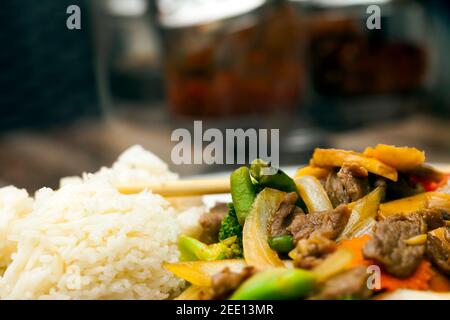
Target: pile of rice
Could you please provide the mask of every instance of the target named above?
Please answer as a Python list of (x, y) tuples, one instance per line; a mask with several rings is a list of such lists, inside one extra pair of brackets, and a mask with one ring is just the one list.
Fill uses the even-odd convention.
[[(33, 200), (26, 191), (11, 187), (0, 188), (0, 298), (5, 299), (165, 299), (178, 292), (184, 283), (163, 268), (162, 262), (177, 262), (179, 254), (176, 243), (180, 232), (198, 232), (198, 216), (203, 212), (202, 208), (195, 208), (182, 213), (177, 212), (165, 198), (147, 191), (134, 195), (122, 195), (112, 186), (117, 182), (126, 183), (178, 179), (159, 158), (135, 145), (125, 152), (111, 168), (103, 168), (95, 174), (86, 174), (82, 177), (63, 179), (59, 190), (44, 188), (38, 191)], [(185, 226), (181, 221), (191, 221)]]

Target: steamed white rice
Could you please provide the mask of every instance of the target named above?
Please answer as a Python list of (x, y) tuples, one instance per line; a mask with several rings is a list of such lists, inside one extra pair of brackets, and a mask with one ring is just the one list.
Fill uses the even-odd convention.
[(111, 168), (103, 168), (95, 174), (86, 174), (81, 178), (62, 179), (61, 188), (55, 191), (47, 188), (40, 189), (33, 200), (25, 191), (10, 187), (0, 189), (0, 276), (0, 298), (5, 299), (164, 299), (175, 293), (183, 286), (183, 282), (161, 267), (164, 262), (174, 262), (178, 260), (177, 239), (181, 232), (199, 232), (198, 218), (203, 208), (193, 208), (183, 213), (176, 212), (164, 198), (146, 191), (135, 195), (120, 194), (112, 185), (116, 182), (127, 183), (149, 181), (161, 181), (177, 178), (160, 159), (136, 145), (125, 152)]

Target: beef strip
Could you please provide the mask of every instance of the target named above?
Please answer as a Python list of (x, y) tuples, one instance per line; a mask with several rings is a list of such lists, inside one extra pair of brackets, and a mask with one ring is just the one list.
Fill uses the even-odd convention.
[(295, 253), (295, 257), (294, 262), (296, 267), (305, 269), (309, 269), (313, 268), (319, 264), (327, 254), (332, 253), (336, 248), (336, 242), (320, 235), (315, 235), (310, 238), (306, 239), (302, 239), (297, 242)]
[(221, 300), (226, 299), (246, 280), (254, 274), (255, 270), (253, 267), (246, 267), (239, 273), (235, 272), (231, 272), (228, 267), (227, 267), (220, 272), (214, 275), (211, 279), (211, 286), (213, 293), (213, 299), (217, 299)]
[(302, 215), (304, 214), (301, 208), (297, 207), (295, 204), (299, 196), (294, 192), (290, 192), (292, 193), (287, 193), (284, 199), (281, 203), (274, 217), (270, 227), (270, 235), (273, 237), (286, 235), (291, 233), (287, 229), (293, 220), (297, 215)]
[[(444, 211), (437, 209), (425, 209), (406, 215), (394, 215), (378, 223), (375, 227), (374, 234), (374, 238), (367, 242), (363, 250), (364, 257), (368, 259), (373, 259), (380, 263), (389, 273), (401, 278), (410, 276), (416, 269), (423, 257), (426, 249), (426, 245), (409, 245), (405, 243), (405, 240), (445, 225), (444, 218)], [(432, 239), (428, 242), (435, 244)], [(433, 252), (437, 253), (436, 248)]]
[(322, 212), (315, 212), (304, 215), (297, 215), (292, 222), (288, 229), (293, 235), (296, 246), (295, 251), (295, 257), (294, 262), (296, 266), (309, 269), (317, 265), (324, 257), (335, 249), (335, 240), (346, 226), (350, 215), (350, 211), (346, 205), (340, 205), (335, 209)]
[(414, 272), (424, 256), (425, 250), (425, 245), (409, 245), (405, 243), (405, 240), (424, 233), (427, 231), (427, 226), (426, 221), (423, 216), (418, 213), (414, 213), (404, 216), (399, 214), (391, 216), (382, 221), (378, 222), (375, 227), (373, 238), (366, 243), (363, 249), (363, 256), (367, 259), (373, 259), (382, 265), (389, 273), (400, 278), (404, 278), (409, 276)]
[(323, 285), (321, 285), (317, 293), (312, 296), (311, 299), (322, 300), (341, 299), (345, 299), (349, 298), (354, 299), (367, 299), (371, 297), (373, 293), (367, 286), (367, 280), (369, 276), (366, 270), (366, 267), (360, 266), (342, 272), (328, 279)]
[(450, 227), (443, 227), (428, 233), (427, 242), (427, 248), (426, 252), (427, 256), (439, 270), (448, 275), (450, 275)]
[(350, 199), (350, 201), (354, 201), (358, 200), (363, 197), (369, 192), (368, 171), (364, 168), (354, 164), (344, 164), (340, 170), (337, 175), (340, 180)]
[(351, 202), (350, 197), (346, 191), (341, 181), (337, 175), (337, 169), (333, 169), (329, 173), (325, 182), (324, 187), (333, 206), (333, 207), (337, 207), (339, 204), (343, 204)]
[(218, 235), (222, 221), (228, 212), (228, 207), (226, 203), (217, 203), (214, 207), (210, 209), (210, 211), (205, 213), (200, 217), (199, 222), (203, 229), (200, 239), (203, 243), (209, 244), (218, 242)]
[(339, 205), (336, 209), (320, 212), (315, 212), (304, 215), (297, 215), (293, 220), (291, 224), (287, 229), (293, 234), (295, 243), (302, 239), (306, 239), (313, 235), (319, 235), (332, 240), (336, 239), (345, 227), (348, 221), (350, 215), (350, 211), (346, 205)]
[(336, 207), (341, 204), (346, 204), (358, 200), (367, 194), (370, 190), (368, 175), (367, 170), (354, 164), (344, 164), (338, 172), (336, 169), (331, 170), (325, 182), (325, 189), (334, 207)]

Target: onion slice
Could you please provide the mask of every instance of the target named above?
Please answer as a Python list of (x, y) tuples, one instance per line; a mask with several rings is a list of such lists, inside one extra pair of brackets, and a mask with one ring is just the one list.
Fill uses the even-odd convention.
[(243, 230), (243, 240), (244, 258), (247, 264), (260, 269), (271, 267), (283, 267), (284, 263), (279, 257), (277, 252), (270, 248), (268, 241), (268, 226), (285, 197), (286, 193), (270, 188), (266, 188), (259, 193), (254, 202), (253, 207), (246, 219)]
[(363, 198), (357, 201), (353, 208), (348, 222), (346, 226), (341, 234), (336, 241), (340, 241), (344, 239), (349, 239), (361, 236), (370, 232), (373, 226), (376, 222), (375, 220), (381, 200), (384, 194), (384, 188), (378, 187), (366, 196)]
[(327, 194), (319, 180), (313, 176), (302, 176), (295, 179), (296, 186), (302, 199), (305, 203), (309, 212), (315, 212), (331, 210), (333, 209), (331, 202)]

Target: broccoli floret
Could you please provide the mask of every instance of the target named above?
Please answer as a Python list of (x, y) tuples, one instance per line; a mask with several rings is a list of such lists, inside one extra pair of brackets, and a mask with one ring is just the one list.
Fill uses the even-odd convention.
[(186, 261), (202, 260), (205, 261), (219, 260), (236, 258), (240, 258), (243, 256), (242, 235), (242, 226), (239, 224), (236, 213), (232, 204), (228, 204), (229, 209), (228, 213), (222, 221), (219, 233), (219, 238), (220, 242), (208, 245), (194, 238), (183, 235), (179, 238), (178, 246), (181, 254), (181, 260)]
[(234, 246), (234, 254), (233, 258), (238, 258), (243, 256), (242, 235), (242, 227), (239, 223), (237, 216), (232, 203), (228, 204), (229, 209), (228, 213), (222, 221), (219, 233), (219, 240), (223, 241), (231, 237), (238, 237)]
[(183, 235), (181, 235), (179, 239), (178, 245), (181, 256), (181, 260), (186, 261), (193, 261), (197, 260), (208, 261), (228, 259), (235, 258), (237, 253), (239, 253), (240, 246), (237, 242), (237, 237), (235, 236), (228, 238), (217, 243), (212, 244), (208, 245), (194, 238)]

